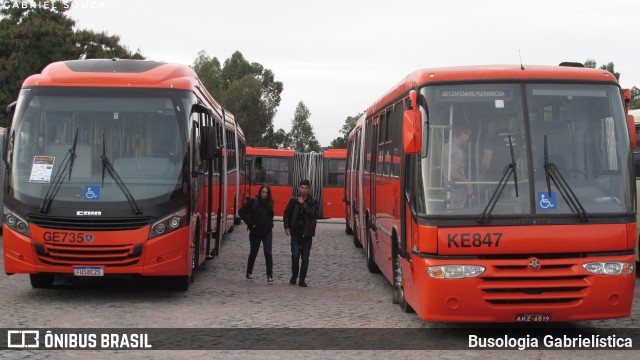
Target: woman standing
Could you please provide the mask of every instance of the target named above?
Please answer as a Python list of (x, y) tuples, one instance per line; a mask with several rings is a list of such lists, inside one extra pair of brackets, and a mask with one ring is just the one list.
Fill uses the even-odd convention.
[(267, 184), (263, 184), (260, 188), (258, 195), (245, 203), (239, 211), (240, 218), (248, 225), (250, 232), (249, 236), (250, 242), (250, 252), (247, 265), (246, 279), (253, 279), (252, 274), (253, 267), (262, 241), (266, 265), (267, 280), (269, 284), (273, 284), (272, 263), (272, 233), (274, 213), (273, 207), (274, 203), (270, 188)]

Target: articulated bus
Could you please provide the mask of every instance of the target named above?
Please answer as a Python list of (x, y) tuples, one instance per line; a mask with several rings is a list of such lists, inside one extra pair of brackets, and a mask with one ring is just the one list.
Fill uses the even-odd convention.
[(246, 152), (248, 169), (247, 184), (249, 187), (247, 194), (254, 197), (258, 192), (261, 185), (265, 183), (269, 185), (271, 189), (274, 202), (274, 210), (275, 216), (282, 216), (287, 203), (292, 196), (292, 180), (293, 162), (295, 151), (288, 149), (278, 149), (247, 147)]
[(14, 118), (5, 138), (7, 175), (4, 190), (4, 265), (6, 274), (27, 273), (34, 288), (51, 287), (57, 274), (79, 277), (121, 275), (166, 276), (176, 288), (186, 290), (192, 280), (193, 273), (206, 259), (219, 253), (221, 237), (232, 229), (244, 180), (242, 171), (236, 164), (244, 164), (244, 136), (231, 114), (223, 109), (208, 93), (191, 68), (157, 61), (115, 60), (58, 61), (45, 67), (41, 74), (33, 75), (24, 81), (17, 101), (8, 107)]
[[(312, 195), (317, 199), (322, 201), (320, 213), (322, 218), (343, 218), (344, 176), (344, 171), (346, 159), (346, 149), (329, 149), (320, 154), (312, 153), (300, 153), (290, 149), (278, 149), (246, 147), (247, 169), (247, 194), (255, 196), (263, 183), (270, 185), (274, 199), (274, 210), (275, 216), (283, 216), (285, 207), (290, 198), (295, 194), (298, 189), (297, 181), (303, 178), (311, 179), (313, 188)], [(313, 157), (304, 155), (315, 155)]]
[(631, 152), (635, 137), (632, 120), (626, 114), (630, 92), (620, 88), (614, 76), (607, 71), (563, 63), (559, 66), (480, 66), (425, 69), (413, 72), (370, 106), (349, 137), (345, 190), (348, 230), (353, 230), (355, 244), (364, 246), (369, 271), (382, 273), (395, 289), (393, 299), (405, 311), (414, 311), (424, 320), (460, 322), (553, 322), (626, 317), (630, 315), (635, 282), (634, 252), (637, 242), (635, 216), (636, 204)]

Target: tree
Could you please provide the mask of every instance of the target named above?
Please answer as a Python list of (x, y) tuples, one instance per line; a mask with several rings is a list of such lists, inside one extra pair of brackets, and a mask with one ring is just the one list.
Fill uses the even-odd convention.
[[(272, 71), (255, 62), (249, 63), (239, 51), (234, 52), (231, 57), (224, 61), (222, 66), (216, 57), (210, 58), (205, 51), (201, 51), (192, 66), (209, 92), (227, 109), (234, 114), (236, 120), (244, 132), (247, 144), (251, 146), (274, 146), (275, 136), (280, 130), (274, 132), (272, 123), (281, 100), (280, 95), (283, 89), (283, 82), (276, 81)], [(285, 139), (279, 138), (280, 144)]]
[(262, 142), (266, 147), (279, 149), (286, 148), (290, 147), (291, 140), (289, 136), (286, 131), (281, 128), (274, 132), (273, 124), (270, 124), (267, 132), (263, 135)]
[(640, 109), (640, 88), (639, 88), (635, 86), (631, 88), (631, 98), (630, 109)]
[[(66, 12), (70, 9), (69, 2), (40, 0), (35, 0), (31, 6), (8, 6), (0, 8), (0, 67), (0, 107), (3, 111), (4, 107), (16, 99), (22, 82), (30, 75), (41, 72), (46, 65), (52, 62), (64, 60), (101, 57), (138, 58), (144, 58), (138, 53), (132, 54), (124, 47), (120, 45), (118, 36), (112, 36), (87, 30), (74, 31), (75, 21), (67, 17)], [(8, 120), (2, 110), (0, 117), (1, 126), (7, 126)]]
[(310, 111), (302, 101), (300, 101), (297, 106), (294, 114), (294, 118), (292, 121), (292, 127), (289, 136), (292, 148), (297, 151), (302, 152), (312, 152), (310, 151), (320, 152), (321, 148), (316, 138), (312, 127), (308, 120), (311, 115)]
[(354, 116), (348, 116), (345, 120), (345, 122), (339, 132), (343, 135), (336, 138), (330, 143), (329, 148), (346, 148), (348, 140), (349, 135), (355, 127), (357, 121), (363, 113), (360, 113)]
[[(609, 62), (608, 64), (604, 64), (599, 67), (600, 69), (609, 71), (610, 72), (615, 76), (618, 81), (619, 81), (621, 74), (615, 71), (613, 62)], [(587, 59), (584, 64), (586, 68), (596, 68), (597, 64), (595, 60), (591, 59)]]

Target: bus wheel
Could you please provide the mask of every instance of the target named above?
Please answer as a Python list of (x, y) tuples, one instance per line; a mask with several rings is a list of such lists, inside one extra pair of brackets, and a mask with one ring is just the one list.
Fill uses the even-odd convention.
[(31, 286), (34, 288), (47, 288), (51, 287), (54, 281), (55, 274), (51, 273), (39, 273), (35, 274), (29, 274)]
[(367, 263), (367, 267), (370, 273), (380, 273), (380, 269), (379, 268), (376, 264), (374, 260), (372, 245), (371, 235), (370, 234), (369, 227), (368, 224), (366, 229), (367, 245), (366, 253)]
[(392, 303), (399, 304), (400, 308), (406, 313), (414, 312), (413, 308), (408, 304), (404, 296), (403, 280), (402, 271), (399, 260), (399, 256), (395, 254), (393, 263), (394, 271), (394, 288), (395, 286)]

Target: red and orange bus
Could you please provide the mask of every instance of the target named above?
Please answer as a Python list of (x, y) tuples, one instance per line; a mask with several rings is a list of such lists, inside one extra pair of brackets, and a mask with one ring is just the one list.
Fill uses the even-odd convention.
[(274, 200), (274, 212), (276, 216), (282, 216), (288, 201), (292, 196), (292, 180), (293, 162), (295, 151), (287, 149), (276, 149), (249, 147), (246, 148), (246, 153), (248, 164), (247, 172), (250, 174), (247, 178), (247, 184), (249, 188), (248, 194), (255, 197), (261, 185), (265, 183), (270, 186)]
[(636, 204), (631, 152), (635, 132), (626, 115), (625, 100), (630, 92), (621, 90), (615, 77), (607, 71), (573, 66), (480, 66), (425, 69), (411, 73), (369, 107), (349, 137), (346, 179), (347, 222), (356, 235), (355, 243), (364, 245), (369, 271), (382, 273), (395, 288), (394, 299), (405, 311), (414, 310), (424, 320), (464, 322), (547, 322), (629, 317), (635, 284), (634, 249), (637, 243), (635, 218)]
[(8, 167), (4, 194), (4, 265), (6, 274), (29, 273), (32, 287), (41, 288), (51, 286), (57, 274), (82, 277), (118, 275), (169, 276), (177, 288), (187, 290), (194, 271), (209, 255), (218, 253), (222, 236), (233, 228), (238, 200), (243, 198), (244, 171), (237, 166), (244, 163), (244, 136), (231, 114), (223, 109), (207, 92), (193, 70), (186, 66), (158, 62), (114, 59), (57, 62), (25, 80), (16, 103), (12, 104), (13, 120), (7, 131), (5, 161)]
[(321, 213), (323, 218), (345, 218), (344, 210), (345, 210), (343, 201), (344, 195), (344, 181), (346, 161), (346, 149), (327, 149), (323, 154), (322, 203), (322, 211)]
[(297, 191), (297, 181), (306, 178), (311, 179), (313, 189), (312, 193), (315, 198), (322, 202), (321, 218), (344, 218), (344, 212), (343, 200), (344, 194), (344, 170), (346, 159), (346, 149), (329, 149), (321, 153), (300, 153), (290, 149), (275, 149), (255, 147), (247, 147), (247, 172), (251, 175), (247, 177), (247, 186), (249, 190), (245, 193), (255, 195), (264, 182), (270, 185), (274, 199), (274, 212), (276, 216), (283, 216), (284, 210), (288, 201)]

